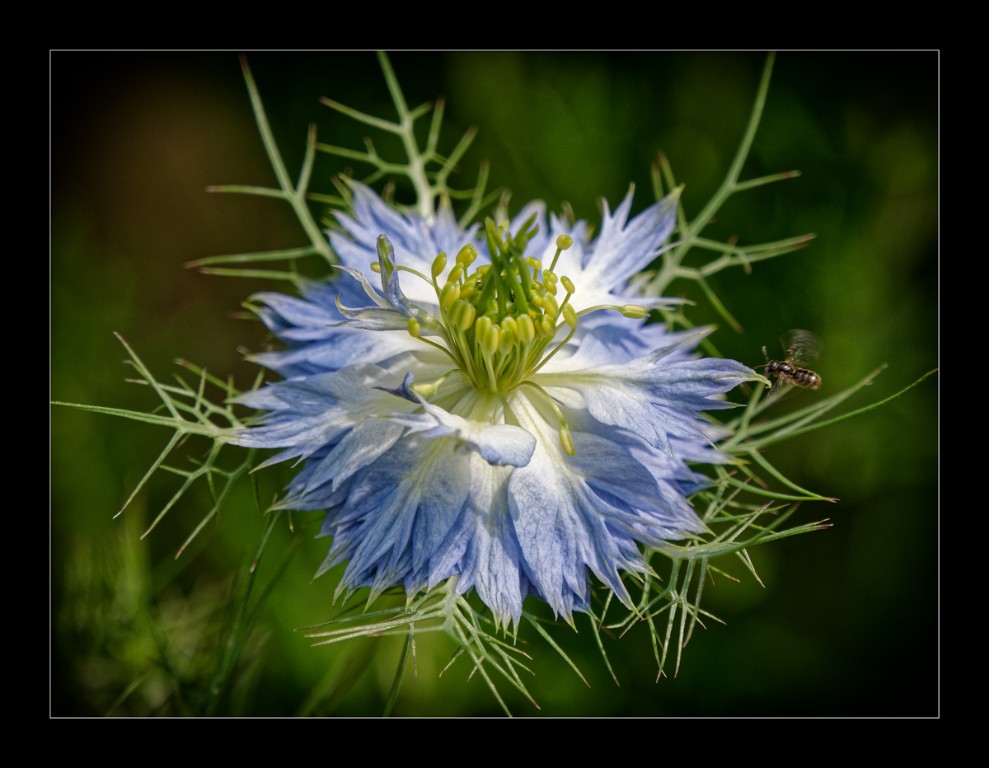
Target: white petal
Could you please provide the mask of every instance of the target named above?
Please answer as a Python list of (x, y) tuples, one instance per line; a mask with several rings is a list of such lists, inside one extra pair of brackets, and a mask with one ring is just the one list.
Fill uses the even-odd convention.
[(394, 414), (391, 419), (429, 438), (452, 436), (479, 453), (491, 465), (521, 467), (527, 465), (535, 449), (535, 438), (528, 432), (520, 427), (504, 424), (494, 424), (466, 419), (434, 405), (417, 395), (426, 412), (417, 414)]

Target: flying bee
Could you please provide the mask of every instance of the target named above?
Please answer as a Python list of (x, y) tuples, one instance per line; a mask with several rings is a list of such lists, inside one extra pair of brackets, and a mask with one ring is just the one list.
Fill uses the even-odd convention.
[(819, 342), (814, 334), (805, 330), (795, 329), (786, 333), (782, 339), (785, 355), (785, 360), (769, 360), (765, 345), (762, 349), (767, 361), (764, 367), (767, 376), (775, 376), (776, 379), (770, 390), (770, 396), (774, 395), (786, 384), (814, 390), (819, 389), (822, 384), (821, 377), (816, 372), (806, 367), (819, 357)]

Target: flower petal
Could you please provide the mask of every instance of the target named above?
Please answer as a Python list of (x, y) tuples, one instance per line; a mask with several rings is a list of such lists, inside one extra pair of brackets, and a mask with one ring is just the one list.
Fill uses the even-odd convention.
[(630, 221), (628, 217), (631, 207), (633, 194), (631, 189), (613, 215), (609, 213), (606, 201), (602, 201), (604, 208), (601, 229), (592, 250), (585, 255), (583, 279), (596, 283), (601, 280), (608, 288), (616, 288), (640, 271), (659, 255), (661, 246), (672, 233), (676, 220), (679, 192), (675, 191), (651, 206)]
[(345, 504), (329, 513), (324, 530), (335, 537), (328, 562), (350, 561), (340, 585), (345, 590), (369, 585), (376, 592), (405, 581), (418, 571), (428, 571), (428, 562), (455, 523), (471, 489), (471, 474), (466, 468), (468, 457), (451, 451), (448, 445), (424, 439), (420, 436), (410, 436), (397, 443), (373, 465), (363, 469), (350, 484)]
[[(473, 243), (480, 248), (474, 225), (466, 230), (458, 228), (449, 207), (441, 206), (434, 222), (428, 222), (413, 214), (404, 215), (394, 210), (367, 186), (355, 181), (347, 181), (353, 193), (353, 215), (338, 213), (336, 217), (344, 232), (330, 232), (329, 237), (332, 248), (345, 266), (362, 270), (377, 260), (377, 238), (383, 235), (393, 244), (398, 262), (427, 275), (434, 258), (441, 250), (455, 255), (465, 244)], [(435, 295), (431, 285), (417, 280), (405, 288), (410, 301), (420, 305), (435, 303)]]
[(454, 436), (461, 443), (477, 451), (488, 463), (498, 466), (525, 466), (529, 461), (535, 448), (535, 438), (522, 428), (507, 424), (493, 424), (465, 419), (428, 402), (420, 396), (416, 395), (425, 412), (417, 414), (396, 414), (391, 419), (409, 428), (413, 432), (421, 433), (428, 438)]
[(719, 396), (745, 381), (760, 379), (754, 371), (735, 361), (714, 358), (678, 359), (677, 350), (692, 346), (702, 337), (702, 332), (677, 339), (678, 343), (619, 365), (601, 365), (591, 368), (561, 372), (545, 369), (533, 378), (551, 395), (571, 407), (584, 407), (598, 421), (628, 430), (640, 436), (655, 447), (670, 451), (670, 436), (689, 437), (702, 440), (706, 439), (695, 415), (697, 411), (733, 407), (732, 403), (719, 399)]
[(414, 406), (374, 387), (392, 379), (394, 374), (382, 366), (361, 364), (350, 366), (339, 371), (300, 379), (277, 382), (258, 392), (248, 393), (238, 401), (251, 407), (263, 408), (269, 411), (260, 425), (238, 433), (230, 442), (246, 447), (287, 449), (267, 461), (266, 465), (293, 458), (307, 458), (335, 445), (351, 430), (372, 418), (394, 412), (403, 406), (410, 409)]
[(478, 454), (470, 453), (466, 467), (471, 479), (471, 492), (456, 523), (438, 543), (429, 563), (428, 576), (417, 579), (416, 586), (429, 589), (454, 575), (459, 575), (457, 590), (463, 593), (475, 588), (479, 597), (492, 611), (496, 623), (506, 626), (520, 621), (524, 598), (529, 590), (529, 583), (521, 569), (519, 548), (507, 502), (507, 482), (512, 472), (511, 468), (491, 466)]
[[(675, 225), (679, 194), (675, 192), (651, 206), (629, 221), (632, 199), (631, 190), (612, 216), (605, 201), (601, 230), (595, 242), (586, 243), (586, 222), (580, 222), (570, 225), (557, 217), (551, 217), (551, 237), (545, 241), (540, 256), (545, 265), (551, 264), (556, 252), (556, 236), (567, 233), (573, 240), (571, 248), (561, 253), (554, 271), (560, 275), (567, 275), (577, 288), (570, 302), (577, 311), (599, 305), (621, 305), (629, 303), (628, 282), (662, 252), (662, 246), (671, 235)], [(635, 296), (634, 303), (646, 306), (658, 306), (672, 303), (668, 298)]]
[[(660, 496), (654, 478), (623, 444), (597, 435), (580, 432), (573, 433), (575, 456), (564, 454), (554, 431), (528, 399), (518, 395), (511, 404), (521, 423), (538, 435), (537, 448), (528, 466), (513, 471), (508, 486), (509, 506), (526, 575), (539, 595), (558, 613), (569, 619), (573, 610), (585, 610), (589, 599), (587, 570), (611, 588), (619, 598), (630, 605), (630, 598), (620, 576), (621, 571), (643, 571), (646, 567), (637, 545), (639, 541), (679, 539), (702, 526), (692, 512), (683, 515), (681, 509), (659, 507)], [(616, 476), (616, 467), (621, 467), (621, 477)]]

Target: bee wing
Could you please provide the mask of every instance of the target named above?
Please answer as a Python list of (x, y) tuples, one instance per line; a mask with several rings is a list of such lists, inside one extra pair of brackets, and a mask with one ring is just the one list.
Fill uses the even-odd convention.
[(766, 404), (773, 402), (779, 399), (787, 392), (792, 389), (792, 385), (781, 376), (778, 376), (773, 382), (766, 396)]
[(806, 366), (816, 361), (820, 353), (821, 344), (816, 335), (809, 331), (800, 329), (794, 329), (787, 332), (781, 339), (788, 361), (797, 366)]

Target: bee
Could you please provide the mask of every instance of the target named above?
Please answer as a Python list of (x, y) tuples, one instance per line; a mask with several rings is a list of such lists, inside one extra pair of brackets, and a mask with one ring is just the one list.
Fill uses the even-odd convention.
[(785, 355), (785, 360), (770, 360), (765, 345), (762, 349), (767, 361), (764, 367), (767, 376), (775, 376), (776, 380), (771, 388), (770, 395), (774, 395), (786, 384), (814, 390), (821, 388), (822, 382), (820, 375), (806, 367), (818, 358), (819, 352), (819, 342), (814, 334), (805, 330), (795, 329), (786, 333), (782, 339)]

